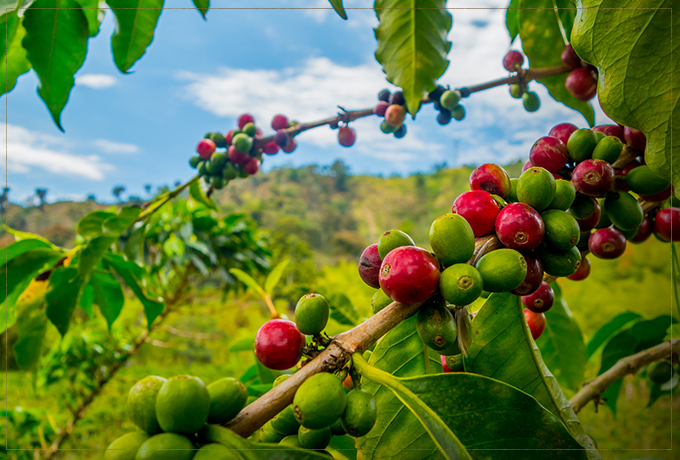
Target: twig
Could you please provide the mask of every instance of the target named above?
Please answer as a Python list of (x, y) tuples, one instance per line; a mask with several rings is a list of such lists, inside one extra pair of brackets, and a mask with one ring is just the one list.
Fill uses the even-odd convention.
[(638, 353), (621, 359), (613, 366), (608, 370), (593, 380), (584, 385), (582, 389), (575, 395), (571, 399), (569, 402), (575, 412), (577, 413), (592, 400), (600, 397), (611, 384), (629, 374), (634, 374), (642, 367), (656, 361), (670, 358), (671, 356), (680, 354), (680, 339), (673, 339)]

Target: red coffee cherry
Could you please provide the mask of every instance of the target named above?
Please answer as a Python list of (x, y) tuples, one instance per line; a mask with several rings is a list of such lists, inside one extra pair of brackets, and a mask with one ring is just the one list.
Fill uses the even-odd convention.
[(634, 148), (639, 151), (644, 152), (646, 145), (646, 138), (644, 134), (639, 130), (627, 127), (624, 127), (624, 138), (626, 143), (630, 146)]
[(481, 190), (506, 198), (511, 190), (510, 179), (507, 173), (501, 166), (491, 163), (486, 163), (472, 171), (469, 181), (471, 190)]
[(576, 190), (586, 195), (595, 196), (602, 196), (611, 190), (614, 184), (615, 174), (613, 167), (608, 163), (602, 160), (596, 159), (590, 159), (579, 163), (573, 171), (572, 180)]
[(541, 287), (544, 274), (543, 265), (541, 259), (531, 252), (530, 254), (523, 254), (527, 265), (527, 274), (524, 280), (520, 286), (510, 292), (516, 295), (525, 296), (533, 293)]
[(555, 296), (553, 290), (549, 284), (545, 282), (543, 282), (537, 291), (529, 295), (521, 297), (522, 301), (526, 308), (535, 313), (544, 313), (550, 309), (553, 305)]
[(289, 136), (288, 142), (285, 146), (281, 148), (282, 151), (286, 153), (291, 153), (296, 149), (297, 145), (295, 139), (291, 136)]
[(231, 162), (237, 164), (246, 164), (250, 160), (250, 156), (246, 153), (239, 152), (235, 147), (236, 146), (231, 145), (228, 149), (228, 157)]
[(506, 247), (520, 251), (530, 251), (536, 248), (542, 242), (545, 232), (545, 227), (542, 219), (539, 213), (530, 206), (524, 203), (517, 202), (509, 204), (500, 211), (496, 219), (495, 228), (497, 235), (500, 240)]
[(549, 132), (549, 136), (558, 138), (562, 143), (566, 146), (569, 137), (572, 133), (578, 129), (578, 127), (570, 123), (562, 123), (553, 127)]
[(277, 115), (272, 119), (271, 126), (273, 130), (277, 131), (283, 129), (285, 129), (289, 127), (289, 122), (287, 118), (283, 115)]
[(576, 68), (581, 67), (581, 60), (578, 56), (574, 50), (572, 45), (568, 44), (564, 49), (561, 55), (561, 59), (563, 64), (573, 69)]
[(503, 60), (503, 66), (506, 70), (510, 72), (514, 72), (521, 68), (524, 61), (524, 56), (519, 52), (514, 50), (510, 50), (505, 56)]
[(611, 228), (605, 228), (594, 231), (590, 238), (588, 245), (591, 253), (597, 257), (603, 259), (612, 259), (620, 257), (626, 249), (626, 240), (624, 235), (618, 230)]
[(575, 97), (581, 101), (588, 101), (596, 95), (597, 87), (597, 82), (591, 70), (584, 68), (576, 68), (569, 73), (565, 82), (565, 85), (568, 91)]
[(358, 268), (361, 279), (369, 286), (376, 289), (380, 288), (379, 278), (382, 261), (378, 252), (378, 244), (372, 244), (363, 251), (361, 255)]
[(274, 142), (269, 142), (263, 146), (263, 153), (267, 154), (268, 155), (275, 155), (279, 150), (279, 146)]
[(377, 106), (373, 109), (373, 113), (378, 116), (380, 117), (384, 117), (387, 109), (389, 107), (389, 103), (385, 101), (380, 101)]
[(452, 208), (452, 213), (462, 215), (469, 223), (476, 238), (492, 232), (495, 227), (495, 222), (500, 210), (499, 205), (493, 197), (487, 192), (479, 190), (475, 190), (462, 193), (455, 201)]
[(253, 175), (260, 171), (261, 162), (262, 161), (257, 158), (250, 158), (243, 166), (243, 170), (249, 175)]
[(660, 210), (656, 215), (654, 225), (654, 233), (663, 240), (671, 242), (680, 241), (680, 208), (671, 207)]
[(380, 286), (387, 296), (396, 301), (404, 303), (412, 303), (424, 301), (437, 290), (440, 277), (439, 262), (430, 252), (415, 246), (402, 246), (390, 251), (382, 262), (379, 279)]
[(247, 124), (253, 122), (251, 123), (255, 123), (254, 117), (252, 115), (248, 114), (242, 114), (238, 119), (238, 128), (241, 129)]
[(200, 158), (204, 160), (210, 159), (212, 154), (216, 148), (216, 144), (210, 139), (202, 139), (198, 144), (196, 150), (198, 153)]
[(591, 265), (589, 260), (584, 256), (582, 256), (581, 263), (579, 267), (576, 272), (566, 278), (575, 281), (580, 281), (586, 279), (590, 273)]
[(541, 336), (545, 329), (546, 321), (544, 313), (535, 313), (528, 309), (524, 309), (524, 315), (530, 330), (532, 336), (535, 341)]
[(269, 369), (279, 370), (283, 370), (291, 368), (298, 362), (301, 357), (303, 348), (305, 344), (305, 338), (303, 334), (299, 332), (294, 322), (280, 319), (275, 319), (268, 322), (261, 326), (256, 335), (255, 344), (255, 354), (259, 362)]
[(602, 132), (606, 136), (614, 136), (619, 138), (623, 142), (625, 142), (624, 136), (624, 132), (623, 128), (619, 125), (599, 125), (590, 129), (594, 132)]
[(355, 130), (349, 127), (345, 126), (340, 128), (338, 132), (338, 140), (340, 144), (345, 147), (350, 147), (354, 144), (356, 137)]
[(557, 173), (565, 167), (568, 160), (567, 146), (561, 140), (556, 137), (546, 136), (537, 140), (532, 147), (530, 153), (530, 161), (532, 165), (541, 167), (553, 173)]

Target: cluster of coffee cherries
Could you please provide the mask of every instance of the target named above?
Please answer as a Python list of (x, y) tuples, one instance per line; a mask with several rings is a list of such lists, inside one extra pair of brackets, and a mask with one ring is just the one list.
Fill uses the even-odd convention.
[(104, 454), (104, 460), (165, 460), (169, 458), (176, 460), (207, 460), (221, 458), (214, 450), (229, 450), (223, 445), (202, 441), (200, 434), (206, 424), (223, 424), (233, 419), (247, 403), (248, 391), (241, 382), (232, 378), (222, 378), (206, 386), (200, 378), (188, 375), (181, 375), (167, 379), (157, 376), (148, 376), (136, 383), (129, 392), (127, 403), (128, 416), (139, 430), (122, 435), (110, 444)]
[(435, 109), (438, 113), (437, 118), (437, 122), (441, 125), (448, 125), (452, 119), (459, 121), (463, 120), (465, 116), (465, 108), (459, 103), (463, 96), (460, 90), (454, 90), (438, 85), (433, 91), (428, 94), (428, 99), (432, 101)]
[(570, 43), (564, 49), (561, 55), (561, 59), (564, 65), (572, 69), (568, 75), (565, 84), (566, 89), (575, 97), (579, 100), (585, 102), (594, 98), (597, 93), (597, 88), (598, 72), (596, 67), (580, 59)]
[(276, 132), (272, 141), (260, 146), (257, 140), (262, 139), (262, 134), (255, 124), (254, 116), (247, 114), (242, 114), (238, 119), (238, 129), (233, 129), (225, 135), (221, 133), (207, 133), (204, 138), (198, 144), (196, 150), (198, 155), (191, 158), (189, 162), (191, 166), (196, 169), (208, 185), (216, 189), (220, 189), (235, 178), (244, 178), (258, 173), (263, 160), (263, 155), (276, 155), (280, 149), (287, 153), (292, 153), (296, 147), (295, 139), (287, 132), (287, 128), (294, 126), (297, 122), (291, 122), (283, 115), (276, 115), (273, 119), (271, 125)]
[[(260, 429), (260, 441), (317, 450), (327, 447), (332, 437), (347, 434), (354, 437), (365, 436), (373, 427), (377, 416), (375, 399), (371, 394), (353, 383), (350, 375), (345, 370), (345, 376), (328, 373), (319, 373), (309, 378), (298, 388), (293, 402)], [(327, 300), (320, 294), (312, 293), (302, 297), (296, 306), (293, 321), (282, 319), (273, 319), (261, 326), (257, 333), (255, 343), (255, 356), (264, 367), (276, 370), (285, 370), (306, 364), (301, 358), (309, 359), (318, 354), (319, 348), (328, 345), (329, 339), (321, 335), (328, 322), (330, 308)], [(289, 378), (291, 374), (281, 374), (274, 382), (274, 387)], [(305, 335), (311, 336), (312, 340), (308, 346)]]
[(380, 127), (381, 131), (386, 134), (393, 134), (395, 138), (401, 139), (406, 135), (407, 129), (404, 123), (406, 112), (406, 101), (402, 91), (397, 91), (392, 93), (387, 89), (383, 89), (378, 94), (379, 104), (373, 109), (373, 113), (378, 116), (384, 118)]
[[(526, 111), (531, 112), (537, 111), (540, 107), (540, 98), (536, 93), (529, 90), (528, 83), (522, 83), (518, 84), (510, 85), (510, 93), (513, 98), (522, 99), (523, 105)], [(523, 54), (515, 50), (510, 50), (505, 56), (503, 60), (503, 67), (510, 72), (517, 72), (521, 70), (524, 62), (524, 58)]]

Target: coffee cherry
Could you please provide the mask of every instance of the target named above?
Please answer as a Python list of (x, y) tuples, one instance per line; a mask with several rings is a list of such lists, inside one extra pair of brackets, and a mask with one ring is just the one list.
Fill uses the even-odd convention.
[(270, 142), (266, 144), (265, 144), (262, 149), (263, 153), (267, 154), (268, 155), (273, 155), (277, 154), (279, 150), (279, 146), (274, 142)]
[(614, 136), (605, 136), (603, 139), (599, 140), (595, 148), (592, 153), (592, 158), (596, 159), (600, 159), (609, 163), (612, 164), (617, 161), (623, 150), (623, 144), (619, 138)]
[(460, 354), (461, 351), (458, 345), (456, 321), (451, 311), (446, 307), (445, 303), (440, 296), (430, 299), (418, 310), (416, 328), (421, 341), (430, 348), (446, 356)]
[(316, 430), (308, 429), (304, 427), (301, 427), (298, 432), (298, 437), (301, 447), (308, 449), (319, 450), (327, 447), (332, 437), (331, 429), (328, 427)]
[(198, 144), (196, 149), (201, 159), (209, 159), (214, 151), (216, 147), (215, 142), (210, 139), (202, 139)]
[(253, 138), (244, 133), (239, 133), (234, 136), (232, 146), (238, 151), (242, 153), (247, 153), (251, 150), (253, 143)]
[(137, 431), (137, 432), (126, 433), (115, 440), (109, 445), (104, 453), (103, 458), (105, 460), (134, 460), (138, 450), (150, 437), (148, 434)]
[(298, 434), (291, 434), (291, 435), (284, 437), (279, 443), (280, 446), (284, 446), (293, 449), (298, 449), (302, 448), (302, 446), (299, 440)]
[(380, 286), (389, 297), (396, 301), (404, 303), (412, 303), (424, 301), (437, 289), (440, 277), (439, 263), (433, 255), (424, 249), (413, 246), (403, 246), (390, 251), (383, 260), (380, 273)]
[(444, 270), (441, 274), (439, 286), (440, 293), (445, 300), (451, 304), (464, 306), (472, 303), (480, 296), (483, 290), (483, 280), (478, 270), (474, 267), (466, 263), (460, 263), (451, 266)]
[(523, 91), (522, 87), (521, 86), (517, 84), (512, 84), (514, 85), (510, 85), (510, 89), (509, 91), (512, 98), (518, 99), (522, 97)]
[(573, 69), (581, 67), (581, 60), (578, 56), (574, 50), (572, 45), (568, 44), (564, 49), (561, 55), (561, 60), (563, 64)]
[(447, 89), (440, 85), (437, 85), (435, 89), (429, 93), (428, 92), (428, 97), (431, 101), (435, 102), (439, 102), (441, 97), (443, 94)]
[(389, 100), (390, 105), (397, 105), (404, 106), (406, 103), (405, 97), (403, 92), (401, 91), (396, 91), (390, 95)]
[(390, 96), (391, 96), (391, 92), (387, 89), (383, 89), (378, 93), (378, 97), (379, 101), (384, 102), (389, 102)]
[(623, 234), (618, 230), (610, 228), (596, 230), (589, 239), (589, 249), (592, 254), (601, 259), (612, 259), (617, 258), (622, 255), (626, 247), (626, 240)]
[(524, 172), (528, 169), (534, 166), (531, 162), (530, 160), (524, 164), (521, 172), (523, 173)]
[(540, 256), (543, 263), (544, 271), (550, 275), (558, 277), (568, 276), (576, 272), (580, 265), (582, 256), (579, 250), (575, 247), (565, 250), (557, 249), (553, 247), (548, 246), (540, 250)]
[(533, 112), (537, 111), (540, 107), (540, 100), (537, 94), (531, 91), (525, 91), (522, 95), (523, 104), (526, 111), (529, 112)]
[(608, 163), (602, 160), (594, 159), (590, 159), (579, 163), (574, 170), (572, 177), (572, 181), (577, 191), (583, 194), (593, 196), (602, 196), (611, 190), (614, 184), (614, 179), (615, 175), (613, 167)]
[(311, 376), (303, 382), (295, 394), (293, 405), (295, 418), (303, 427), (311, 429), (319, 429), (330, 427), (343, 413), (346, 407), (347, 400), (342, 382), (333, 374), (323, 372)]
[(281, 148), (282, 151), (286, 153), (291, 153), (296, 149), (297, 145), (295, 139), (291, 136), (289, 136), (288, 142), (285, 146)]
[(495, 229), (499, 239), (506, 247), (520, 251), (530, 251), (536, 248), (542, 241), (545, 233), (545, 229), (543, 221), (537, 211), (527, 204), (521, 203), (511, 203), (501, 209), (496, 219)]
[(179, 375), (171, 378), (164, 382), (160, 389), (156, 398), (156, 415), (161, 429), (165, 432), (171, 432), (192, 435), (202, 428), (209, 418), (211, 401), (210, 394), (204, 382), (197, 377), (186, 375)]
[(471, 190), (482, 190), (492, 194), (498, 195), (504, 198), (507, 196), (510, 190), (510, 180), (508, 174), (501, 166), (491, 163), (486, 163), (473, 170), (470, 176), (469, 182)]
[(632, 191), (640, 195), (651, 195), (663, 192), (670, 186), (669, 182), (655, 174), (647, 165), (642, 165), (633, 169), (625, 176), (624, 180), (631, 191)]
[(585, 68), (576, 68), (570, 72), (565, 81), (565, 86), (570, 93), (580, 101), (588, 101), (595, 96), (597, 88), (597, 82), (592, 72)]
[(673, 196), (674, 188), (671, 184), (666, 189), (658, 193), (650, 195), (640, 195), (640, 198), (648, 202), (664, 202)]
[(192, 168), (196, 169), (201, 161), (201, 157), (199, 156), (194, 156), (190, 158), (189, 163)]
[(517, 187), (517, 197), (519, 201), (529, 205), (539, 212), (547, 208), (555, 197), (556, 189), (556, 183), (553, 175), (543, 168), (534, 166), (528, 169), (520, 176)]
[(546, 321), (544, 313), (535, 313), (528, 309), (524, 309), (524, 316), (526, 321), (528, 325), (533, 339), (536, 340), (541, 336), (545, 329)]
[(479, 190), (465, 192), (457, 197), (452, 208), (453, 213), (463, 216), (469, 223), (474, 233), (475, 237), (483, 236), (493, 231), (495, 227), (495, 222), (500, 210), (499, 205), (488, 192)]
[(299, 431), (300, 425), (295, 416), (293, 405), (289, 405), (276, 415), (271, 421), (272, 428), (279, 433), (285, 436), (296, 434)]
[(453, 372), (449, 367), (447, 363), (446, 356), (442, 355), (440, 356), (443, 370), (444, 373), (449, 373)]
[(481, 257), (476, 266), (482, 277), (484, 289), (489, 292), (504, 292), (511, 291), (520, 286), (526, 277), (527, 273), (527, 264), (525, 258), (517, 251), (510, 249), (499, 249), (488, 253)]
[(311, 335), (317, 335), (321, 333), (326, 326), (329, 316), (330, 308), (328, 302), (323, 295), (314, 293), (304, 295), (299, 300), (295, 309), (295, 321), (298, 331), (304, 334)]
[(533, 166), (541, 167), (551, 172), (556, 173), (564, 168), (568, 159), (567, 147), (562, 141), (555, 137), (546, 136), (537, 140), (532, 147), (530, 153), (530, 160)]
[(369, 246), (362, 252), (359, 263), (359, 273), (362, 280), (371, 287), (376, 289), (380, 288), (379, 279), (380, 268), (382, 260), (378, 252), (378, 244), (373, 244)]
[(233, 138), (234, 135), (239, 133), (241, 131), (232, 129), (232, 130), (229, 131), (225, 137), (225, 142), (227, 145), (228, 146), (232, 144)]
[(644, 219), (644, 213), (642, 207), (634, 197), (629, 192), (615, 192), (608, 194), (604, 202), (604, 209), (608, 217), (616, 227), (622, 230), (631, 231), (637, 229), (641, 224)]
[(389, 107), (389, 103), (384, 101), (380, 101), (373, 110), (374, 114), (380, 117), (384, 117), (387, 109)]
[(385, 121), (389, 124), (393, 126), (398, 127), (402, 125), (405, 119), (406, 111), (404, 107), (396, 104), (392, 104), (386, 109), (385, 116)]
[(641, 243), (645, 241), (650, 237), (653, 232), (653, 222), (649, 217), (645, 217), (635, 233), (632, 237), (627, 239), (632, 243), (637, 244)]
[(243, 129), (246, 124), (250, 123), (254, 123), (255, 121), (253, 116), (249, 114), (242, 114), (238, 119), (238, 125), (239, 129)]
[(258, 131), (254, 123), (250, 122), (251, 123), (248, 123), (241, 129), (242, 133), (250, 137), (254, 137)]
[(671, 207), (660, 210), (656, 215), (654, 225), (654, 233), (664, 241), (675, 242), (680, 241), (680, 208)]
[(250, 159), (248, 153), (243, 153), (238, 151), (234, 145), (231, 145), (228, 150), (227, 154), (230, 161), (235, 164), (243, 164), (247, 163)]
[(340, 128), (338, 132), (338, 140), (340, 144), (345, 147), (350, 147), (354, 144), (356, 137), (355, 130), (347, 126), (343, 126), (345, 127)]
[(249, 175), (253, 175), (260, 171), (261, 162), (262, 161), (257, 158), (250, 158), (243, 166), (243, 171)]
[(625, 142), (624, 135), (624, 128), (619, 125), (599, 125), (590, 129), (594, 132), (600, 132), (607, 136), (614, 136), (623, 142)]
[(588, 129), (578, 129), (571, 134), (567, 142), (568, 155), (574, 162), (579, 163), (592, 157), (592, 153), (598, 143), (596, 133)]
[(524, 61), (524, 56), (519, 52), (514, 50), (510, 50), (505, 56), (503, 60), (503, 66), (506, 70), (510, 72), (514, 72), (521, 68)]
[(248, 392), (245, 386), (240, 381), (230, 377), (226, 377), (215, 381), (208, 385), (207, 389), (210, 396), (210, 407), (208, 423), (216, 423), (220, 424), (228, 422), (236, 416), (243, 408), (247, 402)]
[(283, 115), (276, 115), (272, 120), (271, 125), (272, 129), (276, 131), (288, 128), (289, 124), (288, 118)]
[(403, 138), (406, 134), (407, 133), (407, 129), (405, 124), (402, 124), (393, 134), (395, 138), (399, 139)]
[(576, 126), (570, 123), (562, 123), (552, 127), (548, 135), (551, 137), (555, 137), (559, 139), (562, 143), (566, 145), (571, 134), (578, 129)]
[(573, 205), (576, 197), (576, 190), (571, 181), (560, 179), (556, 179), (556, 184), (555, 195), (549, 206), (549, 209), (557, 209), (565, 211)]
[(594, 213), (590, 217), (581, 220), (577, 219), (577, 222), (579, 226), (580, 231), (583, 232), (589, 231), (593, 229), (597, 226), (601, 219), (602, 211), (601, 213), (601, 208), (599, 204), (596, 205)]
[(429, 235), (430, 244), (436, 257), (443, 266), (448, 266), (459, 263), (467, 262), (473, 256), (475, 243), (473, 230), (468, 222), (463, 216), (451, 213), (448, 213), (438, 218), (432, 223)]
[(541, 285), (544, 274), (542, 260), (533, 253), (523, 254), (527, 265), (527, 275), (521, 284), (516, 288), (511, 291), (514, 294), (521, 296), (529, 295), (536, 291)]
[(569, 213), (575, 218), (580, 220), (584, 220), (592, 217), (596, 210), (599, 205), (598, 201), (594, 198), (588, 195), (578, 194), (575, 199), (572, 205), (569, 209)]
[(172, 452), (172, 456), (173, 460), (193, 460), (195, 452), (195, 447), (192, 441), (188, 437), (174, 433), (161, 433), (148, 439), (141, 445), (133, 458), (136, 460), (166, 460), (170, 457), (167, 452)]
[(545, 226), (545, 242), (552, 247), (562, 250), (567, 250), (577, 245), (580, 237), (580, 229), (576, 220), (569, 214), (560, 210), (553, 209), (544, 212), (541, 216)]
[(581, 263), (577, 271), (571, 275), (570, 274), (567, 278), (573, 281), (580, 281), (586, 279), (590, 273), (591, 264), (587, 258), (588, 257), (582, 256)]
[(158, 376), (147, 376), (135, 384), (131, 389), (128, 395), (127, 402), (127, 413), (130, 419), (138, 428), (151, 435), (163, 432), (162, 431), (157, 420), (155, 406), (157, 395), (166, 380)]
[(646, 147), (646, 138), (644, 134), (640, 131), (634, 128), (624, 127), (624, 139), (627, 144), (640, 152), (644, 152)]
[(394, 229), (383, 232), (378, 243), (378, 253), (381, 259), (385, 259), (388, 253), (397, 248), (403, 246), (416, 246), (413, 240), (409, 235), (402, 231)]
[(383, 133), (388, 134), (394, 133), (399, 128), (398, 126), (394, 126), (388, 123), (386, 119), (381, 122), (380, 128)]
[(440, 102), (441, 106), (446, 109), (451, 110), (458, 106), (461, 98), (461, 93), (456, 90), (452, 91), (448, 90), (441, 95)]
[(438, 124), (443, 126), (449, 124), (452, 118), (452, 114), (451, 111), (442, 108), (439, 113), (436, 120), (437, 120)]
[(283, 148), (287, 146), (290, 141), (291, 137), (290, 136), (286, 131), (280, 130), (278, 131), (277, 131), (274, 137), (274, 142), (281, 148)]
[(526, 308), (535, 313), (545, 313), (553, 306), (555, 297), (553, 290), (549, 284), (545, 282), (543, 282), (537, 291), (530, 295), (524, 296), (521, 298), (522, 302)]
[(277, 370), (284, 370), (293, 367), (300, 359), (305, 342), (305, 337), (297, 328), (295, 324), (291, 321), (279, 319), (268, 321), (268, 322), (261, 326), (256, 335), (255, 344), (255, 354), (258, 360), (267, 368)]
[(345, 410), (342, 415), (341, 420), (342, 426), (347, 434), (353, 437), (362, 437), (369, 433), (375, 424), (377, 417), (377, 405), (374, 396), (366, 390), (358, 389), (354, 389), (347, 394), (347, 401)]

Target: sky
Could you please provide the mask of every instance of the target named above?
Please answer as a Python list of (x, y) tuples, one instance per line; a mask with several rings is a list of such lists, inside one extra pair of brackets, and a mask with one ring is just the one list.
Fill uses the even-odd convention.
[[(86, 63), (76, 74), (76, 82), (62, 116), (63, 133), (57, 128), (37, 93), (38, 79), (33, 71), (20, 77), (14, 90), (0, 100), (7, 107), (6, 122), (7, 161), (6, 174), (12, 203), (28, 203), (37, 188), (48, 188), (47, 201), (83, 200), (92, 193), (101, 202), (113, 202), (112, 187), (125, 185), (126, 195), (147, 198), (146, 183), (156, 187), (187, 180), (196, 172), (187, 164), (204, 133), (234, 129), (239, 114), (252, 113), (265, 133), (271, 133), (270, 120), (278, 112), (298, 121), (312, 121), (334, 115), (339, 105), (349, 110), (374, 107), (379, 89), (392, 89), (374, 56), (376, 43), (373, 32), (378, 23), (369, 0), (345, 0), (349, 18), (346, 22), (329, 8), (328, 0), (213, 0), (205, 21), (190, 0), (167, 0), (161, 15), (152, 44), (127, 75), (118, 71), (112, 59), (110, 38), (115, 29), (115, 17), (107, 10), (99, 34), (89, 41)], [(520, 100), (509, 97), (507, 86), (476, 93), (463, 101), (467, 118), (442, 127), (436, 123), (436, 113), (430, 105), (422, 108), (415, 120), (407, 119), (408, 134), (401, 141), (379, 131), (380, 118), (372, 117), (352, 122), (358, 137), (352, 149), (339, 146), (336, 131), (323, 127), (299, 135), (297, 149), (291, 154), (280, 153), (264, 160), (263, 171), (286, 165), (328, 165), (341, 158), (355, 174), (405, 175), (432, 170), (433, 166), (445, 162), (451, 167), (492, 162), (502, 163), (528, 158), (530, 146), (559, 122), (571, 122), (586, 128), (584, 117), (550, 98), (543, 86), (534, 83), (529, 87), (541, 97), (541, 108), (532, 114), (525, 111)], [(449, 4), (452, 8), (453, 26), (448, 38), (453, 43), (449, 56), (451, 63), (438, 83), (457, 88), (508, 76), (501, 63), (508, 49), (519, 49), (519, 42), (512, 46), (505, 25), (505, 0), (458, 0)], [(596, 124), (611, 123), (595, 100)], [(293, 6), (300, 9), (255, 9)], [(244, 5), (249, 9), (228, 9)]]

